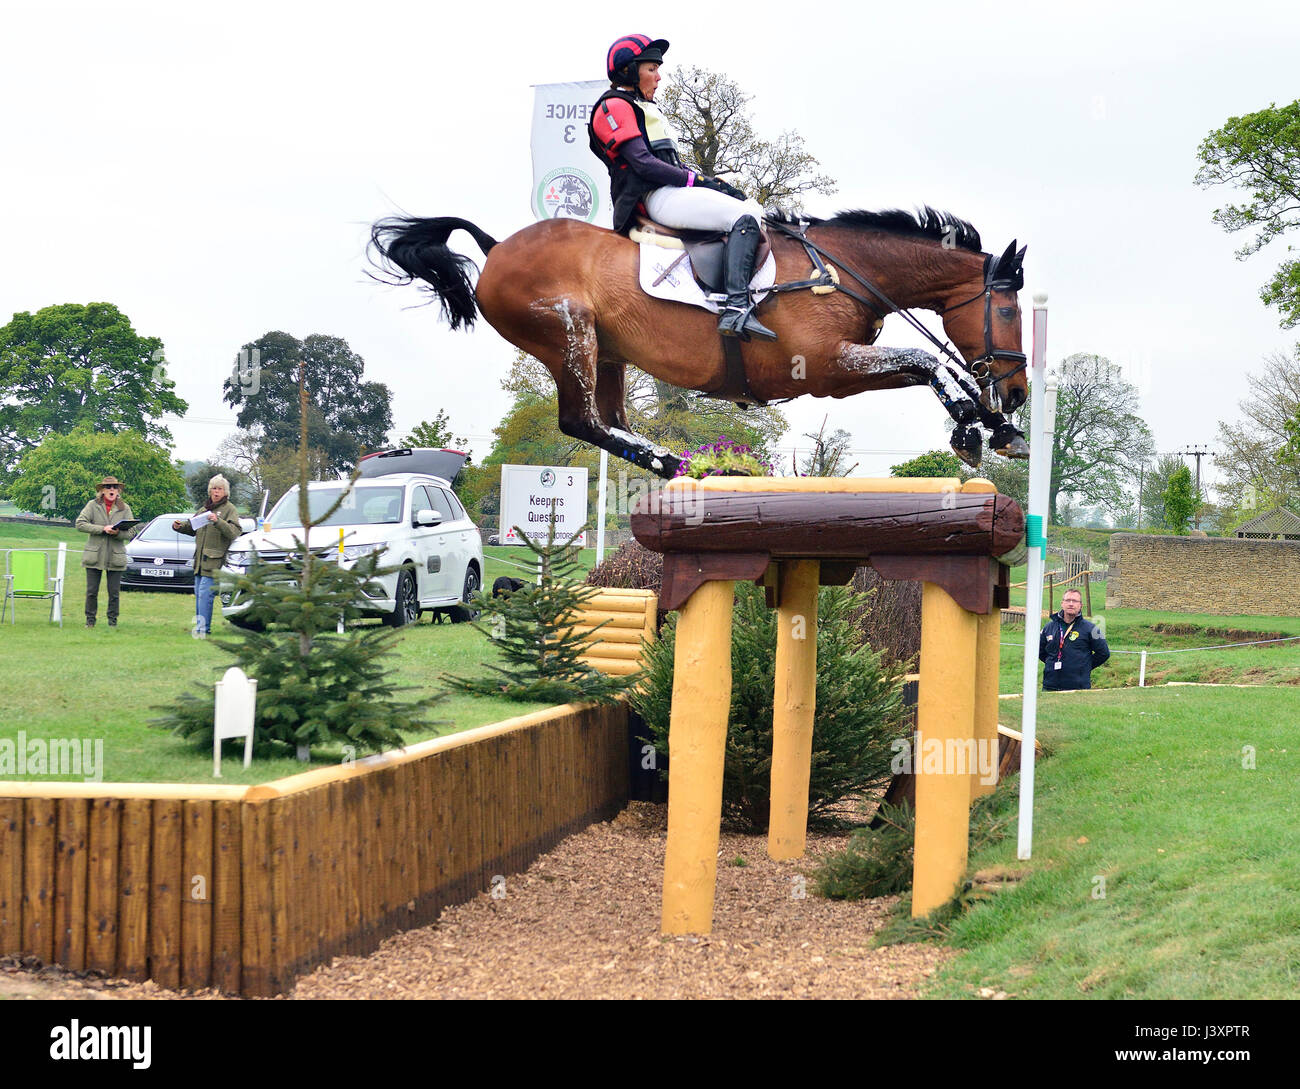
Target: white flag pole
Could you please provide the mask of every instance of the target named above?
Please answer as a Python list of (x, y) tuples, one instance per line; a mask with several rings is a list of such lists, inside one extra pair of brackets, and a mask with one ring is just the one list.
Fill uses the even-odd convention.
[(602, 448), (600, 453), (598, 493), (598, 505), (596, 543), (596, 561), (597, 565), (603, 562), (605, 545), (605, 533), (608, 463), (608, 452)]
[(1018, 837), (1018, 859), (1029, 859), (1032, 854), (1036, 721), (1038, 685), (1038, 640), (1041, 627), (1041, 607), (1046, 549), (1047, 502), (1050, 482), (1052, 439), (1054, 428), (1054, 389), (1050, 414), (1047, 402), (1046, 351), (1047, 294), (1038, 292), (1034, 297), (1033, 343), (1030, 375), (1031, 393), (1031, 449), (1026, 536), (1028, 551), (1025, 611), (1025, 638), (1023, 668), (1022, 735)]

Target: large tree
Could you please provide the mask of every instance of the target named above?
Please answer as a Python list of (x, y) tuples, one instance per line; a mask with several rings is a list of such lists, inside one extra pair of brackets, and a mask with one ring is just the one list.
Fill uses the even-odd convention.
[(433, 420), (422, 421), (402, 439), (402, 444), (407, 447), (441, 449), (450, 447), (464, 452), (469, 451), (469, 440), (464, 437), (454, 437), (449, 418), (444, 409), (439, 409)]
[[(1208, 134), (1198, 149), (1199, 169), (1194, 179), (1201, 188), (1227, 184), (1245, 192), (1246, 203), (1230, 204), (1215, 211), (1213, 218), (1229, 233), (1252, 231), (1252, 236), (1237, 253), (1241, 260), (1255, 253), (1276, 238), (1300, 225), (1300, 99), (1280, 108), (1272, 104), (1266, 109), (1228, 120), (1223, 127)], [(1281, 263), (1271, 280), (1260, 291), (1262, 301), (1278, 308), (1284, 329), (1300, 325), (1300, 260), (1289, 258)]]
[(362, 453), (383, 448), (392, 423), (391, 394), (386, 384), (363, 381), (364, 360), (341, 338), (316, 333), (300, 340), (283, 331), (273, 331), (243, 346), (231, 373), (224, 382), (224, 399), (238, 410), (237, 422), (241, 428), (255, 430), (261, 438), (263, 455), (273, 450), (298, 446), (298, 364), (304, 361), (308, 400), (308, 429), (312, 446), (324, 451), (328, 469), (336, 473), (351, 468)]
[(134, 430), (153, 442), (170, 447), (173, 437), (158, 421), (165, 414), (184, 415), (189, 405), (174, 393), (160, 338), (137, 335), (128, 318), (111, 303), (55, 305), (30, 313), (17, 313), (0, 331), (0, 481), (9, 475), (20, 456), (53, 434), (66, 434), (82, 424), (96, 432), (115, 433)]
[(183, 476), (163, 448), (131, 430), (119, 433), (96, 432), (84, 423), (67, 434), (54, 434), (22, 456), (8, 494), (19, 509), (73, 522), (86, 503), (96, 495), (96, 485), (107, 475), (115, 475), (124, 485), (122, 496), (137, 519), (148, 520), (159, 514), (185, 511), (191, 508)]
[(1190, 468), (1184, 464), (1173, 473), (1162, 495), (1164, 511), (1164, 525), (1177, 534), (1186, 534), (1188, 524), (1200, 505), (1200, 497), (1193, 485)]
[(775, 204), (797, 213), (802, 209), (801, 195), (810, 192), (832, 194), (837, 187), (833, 178), (817, 172), (819, 161), (805, 150), (803, 138), (793, 130), (782, 133), (774, 140), (764, 140), (755, 133), (748, 107), (751, 97), (725, 75), (692, 66), (675, 67), (661, 89), (658, 101), (676, 130), (684, 158), (706, 175), (727, 175), (740, 189), (763, 205)]
[(1278, 352), (1266, 356), (1264, 371), (1245, 375), (1250, 395), (1237, 406), (1244, 418), (1241, 423), (1219, 423), (1215, 464), (1219, 477), (1216, 487), (1222, 506), (1235, 512), (1224, 519), (1226, 529), (1278, 505), (1300, 505), (1300, 462), (1283, 456), (1291, 436), (1287, 425), (1300, 414), (1300, 343), (1290, 356)]

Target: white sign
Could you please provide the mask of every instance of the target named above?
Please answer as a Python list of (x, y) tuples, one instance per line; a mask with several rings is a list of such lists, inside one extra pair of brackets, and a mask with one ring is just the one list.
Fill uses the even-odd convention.
[[(559, 466), (501, 465), (500, 544), (521, 544), (522, 540), (516, 530), (516, 526), (537, 543), (546, 542), (550, 520), (554, 517), (556, 544), (568, 542), (587, 521), (588, 469)], [(576, 543), (586, 548), (586, 534), (577, 534)]]
[(607, 171), (590, 150), (587, 126), (592, 105), (609, 86), (605, 80), (536, 85), (531, 144), (534, 174), (531, 200), (532, 212), (537, 219), (575, 218), (606, 227), (612, 227), (612, 212)]

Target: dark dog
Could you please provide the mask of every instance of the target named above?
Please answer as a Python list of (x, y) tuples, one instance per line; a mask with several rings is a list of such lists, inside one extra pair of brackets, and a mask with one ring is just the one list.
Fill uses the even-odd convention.
[(522, 580), (516, 579), (506, 576), (496, 578), (492, 588), (492, 598), (505, 597), (527, 584)]

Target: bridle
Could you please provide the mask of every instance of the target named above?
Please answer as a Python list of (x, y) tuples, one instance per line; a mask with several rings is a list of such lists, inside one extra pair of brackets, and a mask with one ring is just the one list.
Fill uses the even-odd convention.
[[(993, 347), (992, 339), (992, 293), (996, 290), (1017, 292), (1023, 288), (1022, 250), (1015, 254), (1013, 244), (1001, 258), (987, 253), (984, 258), (984, 286), (981, 291), (963, 302), (935, 311), (941, 316), (959, 309), (979, 299), (984, 298), (984, 354), (968, 364), (958, 351), (935, 335), (909, 310), (895, 304), (863, 275), (807, 238), (801, 225), (797, 227), (777, 220), (766, 219), (767, 226), (801, 242), (819, 275), (812, 279), (774, 286), (768, 290), (776, 293), (813, 287), (831, 287), (865, 305), (881, 319), (890, 314), (898, 314), (954, 365), (970, 374), (982, 392), (995, 387), (995, 383), (1011, 378), (1028, 368), (1026, 353)], [(860, 284), (885, 307), (883, 312), (875, 301), (839, 283), (826, 267), (821, 258), (830, 260)], [(994, 376), (990, 365), (996, 360), (1015, 362), (1017, 366), (1006, 374)], [(1004, 274), (1000, 266), (1009, 253), (1014, 255), (1011, 265)]]
[[(997, 348), (992, 344), (992, 295), (994, 291), (1019, 292), (1023, 287), (1023, 272), (1018, 261), (1011, 277), (998, 277), (998, 264), (991, 255), (985, 255), (984, 266), (985, 285), (982, 290), (967, 300), (936, 311), (940, 316), (954, 312), (981, 298), (984, 300), (984, 328), (985, 354), (970, 363), (969, 371), (983, 390), (994, 381), (1004, 381), (1027, 369), (1028, 363), (1027, 355), (1023, 352)], [(993, 378), (991, 371), (991, 364), (995, 359), (1018, 363), (1011, 371)]]

